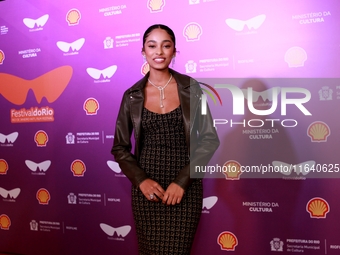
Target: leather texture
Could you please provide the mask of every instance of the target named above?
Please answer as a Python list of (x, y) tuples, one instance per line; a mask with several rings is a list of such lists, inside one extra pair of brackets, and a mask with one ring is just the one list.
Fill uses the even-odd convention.
[[(202, 91), (197, 81), (186, 75), (181, 74), (171, 69), (169, 69), (177, 83), (180, 102), (183, 116), (184, 128), (190, 161), (190, 164), (184, 167), (173, 182), (179, 185), (185, 190), (189, 187), (194, 178), (203, 178), (204, 174), (195, 172), (195, 166), (206, 166), (219, 145), (219, 141), (217, 133), (213, 123), (209, 107), (207, 107), (207, 115), (201, 115), (201, 99)], [(116, 122), (116, 128), (114, 138), (114, 143), (111, 152), (114, 156), (115, 160), (119, 165), (122, 171), (136, 187), (148, 177), (144, 171), (140, 168), (138, 162), (142, 145), (141, 118), (144, 105), (144, 88), (150, 73), (140, 80), (127, 90), (125, 92), (123, 96)], [(134, 133), (135, 145), (134, 153), (130, 152), (132, 148), (131, 137)]]

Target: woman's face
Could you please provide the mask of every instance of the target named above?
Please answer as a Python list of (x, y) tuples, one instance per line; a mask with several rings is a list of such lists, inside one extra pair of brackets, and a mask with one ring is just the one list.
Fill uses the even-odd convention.
[(175, 55), (175, 51), (174, 44), (169, 34), (165, 30), (157, 28), (150, 32), (146, 39), (142, 53), (146, 57), (146, 61), (149, 63), (150, 69), (163, 70), (167, 68)]

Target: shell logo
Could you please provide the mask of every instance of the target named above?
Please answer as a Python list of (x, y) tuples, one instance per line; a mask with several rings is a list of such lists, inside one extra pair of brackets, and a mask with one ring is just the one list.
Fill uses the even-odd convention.
[(285, 62), (289, 64), (287, 65), (290, 67), (303, 67), (304, 65), (304, 63), (307, 59), (307, 54), (305, 50), (303, 48), (295, 46), (296, 47), (292, 47), (286, 51), (284, 58)]
[(8, 163), (7, 164), (6, 160), (2, 159), (0, 159), (0, 175), (4, 175), (8, 173), (7, 172), (9, 168)]
[(201, 27), (198, 23), (194, 22), (191, 22), (184, 27), (183, 34), (186, 39), (187, 42), (196, 41), (198, 41), (203, 32)]
[(1, 214), (3, 215), (0, 215), (0, 228), (4, 230), (9, 230), (9, 228), (11, 224), (10, 218), (5, 214)]
[(226, 162), (225, 162), (222, 168), (223, 168), (223, 173), (225, 176), (227, 180), (239, 180), (242, 173), (241, 168), (241, 164), (238, 162), (234, 160), (230, 160)]
[(148, 63), (146, 61), (141, 67), (141, 73), (144, 77), (150, 70), (150, 67)]
[(307, 135), (311, 138), (311, 142), (325, 142), (327, 141), (327, 137), (331, 134), (329, 126), (325, 123), (321, 121), (316, 121), (312, 123), (311, 123), (308, 128), (307, 131)]
[(98, 110), (99, 110), (99, 102), (94, 98), (90, 98), (86, 99), (84, 103), (83, 107), (84, 111), (85, 109), (86, 115), (96, 115)]
[(150, 0), (148, 1), (147, 2), (147, 6), (151, 13), (154, 13), (163, 11), (163, 9), (165, 5), (165, 0)]
[(222, 250), (231, 251), (235, 251), (235, 247), (238, 245), (238, 241), (236, 236), (231, 232), (227, 231), (223, 231), (225, 232), (220, 233), (217, 239), (217, 243), (220, 245), (221, 249)]
[(40, 131), (37, 131), (34, 137), (34, 141), (35, 141), (38, 147), (46, 147), (46, 145), (48, 141), (48, 136), (46, 132), (42, 130), (38, 130)]
[(79, 10), (77, 9), (71, 9), (71, 11), (70, 9), (66, 15), (66, 21), (67, 21), (69, 26), (71, 26), (78, 25), (81, 18), (81, 14)]
[(3, 51), (1, 49), (0, 52), (0, 65), (3, 64), (5, 57), (5, 55)]
[(83, 177), (86, 170), (86, 166), (84, 162), (78, 159), (76, 160), (75, 160), (71, 163), (71, 167), (70, 168), (73, 173), (73, 176), (79, 177)]
[(39, 204), (45, 205), (49, 205), (48, 204), (51, 198), (50, 194), (47, 189), (42, 188), (38, 190), (36, 194), (36, 197), (39, 202)]
[(330, 207), (327, 201), (322, 198), (318, 197), (317, 197), (310, 199), (306, 206), (306, 209), (308, 213), (309, 213), (311, 218), (315, 218), (319, 219), (322, 218), (326, 218), (326, 214), (330, 211)]

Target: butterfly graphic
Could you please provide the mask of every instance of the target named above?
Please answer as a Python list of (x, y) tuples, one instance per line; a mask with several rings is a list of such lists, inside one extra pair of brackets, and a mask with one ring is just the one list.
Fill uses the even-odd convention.
[(19, 189), (21, 188), (16, 188), (8, 191), (8, 190), (5, 189), (0, 187), (0, 195), (4, 198), (8, 198), (8, 196), (12, 199), (16, 199), (19, 195), (21, 190)]
[(99, 79), (102, 75), (105, 78), (111, 78), (113, 76), (117, 69), (117, 67), (116, 65), (112, 65), (102, 70), (100, 70), (93, 68), (87, 68), (86, 70), (89, 75), (93, 78), (95, 79)]
[(7, 139), (8, 144), (9, 143), (14, 143), (16, 140), (19, 134), (18, 132), (14, 132), (12, 133), (7, 135), (7, 136), (1, 133), (0, 134), (0, 143), (5, 143)]
[(64, 41), (59, 41), (56, 43), (58, 48), (62, 51), (66, 53), (67, 52), (69, 52), (70, 48), (74, 51), (76, 50), (79, 51), (81, 49), (85, 42), (85, 38), (81, 38), (71, 43), (63, 42)]
[(203, 202), (202, 209), (206, 208), (208, 210), (212, 208), (216, 203), (218, 199), (218, 197), (216, 196), (210, 196), (212, 197), (207, 197), (203, 199)]
[(229, 18), (231, 19), (226, 19), (226, 24), (231, 28), (236, 31), (241, 31), (243, 30), (245, 25), (247, 26), (249, 30), (253, 28), (256, 29), (257, 29), (262, 25), (266, 18), (266, 15), (262, 14), (247, 20), (246, 21), (235, 19)]
[(27, 95), (29, 90), (32, 89), (36, 98), (36, 99), (39, 104), (44, 96), (49, 103), (56, 101), (62, 93), (68, 84), (73, 74), (73, 70), (71, 66), (63, 66), (52, 70), (32, 80), (26, 80), (22, 78), (9, 74), (4, 73), (0, 73), (0, 93), (10, 102), (17, 105), (21, 105), (26, 102)]
[(35, 20), (34, 19), (26, 18), (23, 19), (23, 23), (29, 28), (31, 28), (31, 29), (35, 27), (36, 24), (39, 27), (41, 27), (45, 25), (49, 18), (49, 16), (50, 15), (46, 14)]
[(25, 160), (25, 163), (26, 165), (30, 170), (35, 172), (36, 171), (39, 169), (41, 171), (46, 172), (50, 166), (51, 165), (51, 161), (49, 160), (44, 161), (40, 163), (36, 163), (32, 161), (28, 160)]
[[(280, 89), (279, 87), (276, 87), (265, 90), (261, 92), (259, 92), (252, 90), (252, 102), (256, 102), (260, 99), (258, 98), (261, 97), (263, 101), (270, 100), (268, 101), (273, 101), (273, 95), (276, 99), (277, 95), (280, 93)], [(248, 89), (242, 89), (242, 91), (244, 95), (245, 98), (248, 99)]]
[(107, 164), (111, 170), (112, 170), (116, 173), (121, 173), (121, 170), (118, 163), (113, 161), (108, 160), (107, 163)]
[(107, 235), (112, 236), (113, 236), (115, 232), (117, 233), (118, 237), (123, 237), (127, 236), (131, 229), (131, 226), (128, 225), (115, 228), (108, 225), (104, 223), (100, 223), (100, 226), (101, 228)]
[(298, 164), (294, 165), (279, 161), (273, 161), (272, 164), (274, 167), (278, 167), (280, 169), (287, 169), (287, 171), (279, 171), (284, 175), (289, 175), (293, 172), (291, 171), (296, 172), (297, 176), (298, 175), (301, 173), (303, 175), (307, 175), (310, 171), (311, 167), (315, 165), (315, 161), (308, 161)]

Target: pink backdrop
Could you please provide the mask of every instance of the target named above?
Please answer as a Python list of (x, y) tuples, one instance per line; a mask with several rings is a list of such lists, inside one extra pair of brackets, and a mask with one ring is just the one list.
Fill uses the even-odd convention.
[[(221, 142), (220, 147), (209, 164), (211, 168), (221, 166), (247, 167), (262, 170), (255, 173), (245, 172), (240, 175), (231, 172), (207, 174), (201, 220), (193, 248), (193, 254), (222, 254), (227, 251), (237, 254), (270, 254), (275, 253), (338, 254), (340, 249), (340, 232), (338, 195), (340, 191), (339, 155), (340, 125), (338, 114), (340, 104), (339, 55), (340, 6), (336, 0), (316, 1), (258, 1), (190, 0), (176, 1), (160, 0), (126, 1), (106, 0), (89, 2), (85, 1), (5, 0), (0, 5), (0, 252), (30, 255), (91, 254), (137, 254), (137, 243), (130, 202), (130, 183), (120, 170), (110, 153), (113, 140), (115, 121), (123, 92), (148, 71), (141, 54), (142, 38), (145, 28), (156, 23), (163, 23), (172, 28), (176, 35), (178, 52), (174, 68), (214, 87), (222, 102), (214, 101), (218, 96), (204, 86)], [(288, 105), (286, 115), (281, 114), (284, 88), (301, 88), (310, 93), (311, 98), (301, 105), (312, 114), (308, 116), (295, 105)], [(244, 94), (244, 114), (233, 114), (233, 98), (230, 90), (220, 85), (236, 85)], [(260, 116), (249, 111), (246, 90), (251, 87), (253, 91), (252, 103), (256, 109), (268, 109), (278, 102), (276, 111), (268, 115)], [(285, 167), (289, 171), (268, 173), (263, 170), (276, 167)], [(287, 93), (287, 98), (302, 98), (304, 93)], [(278, 88), (277, 100), (272, 93), (274, 88)]]

